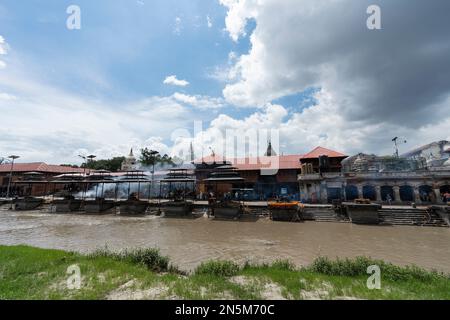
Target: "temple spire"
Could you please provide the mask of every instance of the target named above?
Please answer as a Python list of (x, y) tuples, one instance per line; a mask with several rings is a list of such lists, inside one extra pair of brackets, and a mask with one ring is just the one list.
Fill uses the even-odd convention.
[(273, 150), (271, 141), (269, 138), (267, 150), (265, 154), (265, 156), (277, 156), (277, 153)]
[(192, 142), (191, 140), (190, 147), (190, 158), (191, 162), (194, 162), (195, 158), (193, 146)]

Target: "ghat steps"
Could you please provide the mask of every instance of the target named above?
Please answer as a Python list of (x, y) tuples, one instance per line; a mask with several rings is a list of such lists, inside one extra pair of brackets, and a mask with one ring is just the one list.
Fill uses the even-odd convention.
[(402, 225), (425, 226), (448, 227), (444, 220), (437, 214), (431, 211), (425, 209), (405, 208), (390, 208), (388, 209), (383, 209), (379, 210), (380, 223), (387, 225)]
[(321, 222), (339, 222), (346, 221), (346, 219), (336, 213), (332, 206), (328, 206), (330, 207), (305, 207), (303, 212), (302, 215), (303, 220), (311, 220)]

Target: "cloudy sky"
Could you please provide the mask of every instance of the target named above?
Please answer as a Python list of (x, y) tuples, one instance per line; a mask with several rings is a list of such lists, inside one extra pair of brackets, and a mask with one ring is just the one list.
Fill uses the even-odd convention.
[[(193, 0), (70, 0), (33, 0), (27, 1), (3, 0), (0, 4), (0, 157), (15, 154), (21, 155), (23, 161), (45, 161), (49, 163), (79, 163), (78, 154), (92, 153), (102, 157), (124, 155), (132, 146), (136, 149), (146, 146), (175, 155), (181, 155), (192, 140), (197, 155), (221, 148), (223, 133), (228, 129), (271, 129), (279, 133), (279, 148), (284, 154), (303, 153), (319, 145), (350, 154), (361, 152), (392, 154), (392, 137), (398, 136), (408, 140), (402, 151), (436, 140), (450, 139), (450, 2), (446, 0)], [(369, 30), (366, 25), (368, 6), (373, 4), (381, 8), (381, 30)], [(69, 15), (66, 11), (70, 5), (78, 5), (81, 10), (81, 30), (69, 30), (66, 25)], [(203, 134), (198, 131), (200, 121)]]

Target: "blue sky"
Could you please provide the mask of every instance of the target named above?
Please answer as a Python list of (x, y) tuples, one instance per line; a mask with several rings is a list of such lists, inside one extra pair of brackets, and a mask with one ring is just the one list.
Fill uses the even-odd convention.
[[(99, 0), (93, 1), (31, 0), (27, 1), (3, 0), (0, 4), (0, 118), (3, 124), (0, 128), (0, 157), (13, 153), (21, 154), (24, 161), (77, 162), (79, 153), (94, 153), (102, 157), (122, 155), (131, 148), (151, 147), (175, 155), (194, 141), (197, 154), (211, 146), (218, 150), (222, 142), (219, 132), (232, 128), (277, 130), (280, 135), (279, 152), (302, 153), (320, 145), (351, 154), (357, 152), (391, 153), (391, 136), (404, 136), (413, 146), (448, 137), (443, 134), (430, 134), (429, 126), (443, 128), (438, 132), (449, 132), (450, 119), (446, 116), (450, 99), (446, 58), (449, 54), (445, 38), (445, 20), (440, 14), (449, 4), (440, 0), (426, 7), (418, 1), (408, 2), (409, 17), (433, 18), (430, 23), (420, 25), (396, 23), (405, 9), (402, 5), (379, 0), (385, 18), (384, 30), (368, 33), (365, 25), (367, 0), (349, 6), (349, 0), (303, 0), (267, 1), (237, 0)], [(78, 5), (81, 10), (81, 30), (67, 30), (68, 5)], [(194, 121), (202, 121), (204, 132), (209, 139), (206, 143), (193, 133)], [(411, 88), (409, 96), (402, 94), (402, 88)], [(441, 75), (433, 78), (439, 64)], [(177, 81), (163, 81), (170, 76)]]
[[(32, 67), (36, 73), (42, 74), (47, 81), (84, 94), (108, 96), (114, 99), (126, 99), (133, 97), (170, 94), (173, 88), (163, 85), (162, 81), (167, 75), (176, 74), (179, 78), (186, 79), (192, 84), (183, 90), (189, 93), (199, 93), (207, 95), (221, 95), (221, 84), (213, 81), (207, 77), (208, 71), (216, 66), (226, 62), (230, 51), (246, 51), (246, 42), (233, 43), (224, 31), (225, 8), (213, 1), (145, 1), (143, 5), (134, 0), (105, 1), (79, 1), (75, 3), (81, 7), (82, 30), (69, 30), (64, 26), (68, 16), (64, 10), (74, 1), (27, 1), (26, 5), (20, 1), (8, 0), (2, 2), (3, 11), (0, 27), (10, 46), (20, 55), (22, 63)], [(90, 69), (107, 82), (108, 88), (100, 86), (82, 72), (76, 71)], [(176, 18), (180, 18), (179, 32), (175, 32)], [(209, 28), (207, 22), (208, 15), (213, 25)]]
[[(5, 73), (11, 72), (62, 91), (107, 105), (109, 110), (121, 109), (123, 104), (131, 104), (150, 97), (169, 97), (175, 93), (190, 96), (202, 96), (206, 99), (223, 99), (223, 107), (208, 113), (202, 110), (202, 115), (191, 119), (191, 123), (183, 123), (182, 127), (192, 131), (194, 120), (202, 120), (206, 127), (219, 113), (240, 119), (250, 116), (259, 105), (241, 108), (224, 100), (222, 92), (227, 81), (221, 78), (220, 73), (231, 67), (232, 60), (248, 52), (251, 47), (249, 37), (244, 37), (238, 41), (233, 41), (226, 30), (225, 21), (227, 9), (217, 1), (203, 0), (137, 1), (133, 0), (99, 1), (35, 1), (22, 2), (7, 0), (0, 5), (0, 35), (8, 42), (8, 55), (4, 58), (8, 65)], [(66, 12), (67, 6), (77, 4), (81, 10), (81, 30), (70, 30), (66, 28), (66, 21), (69, 16)], [(57, 145), (57, 141), (45, 143), (46, 137), (25, 137), (30, 140), (23, 148), (28, 152), (32, 144)], [(173, 75), (178, 79), (187, 81), (189, 85), (183, 87), (164, 84), (163, 79)], [(167, 134), (155, 132), (144, 132), (150, 136), (154, 136), (167, 146), (171, 143)], [(290, 108), (300, 104), (305, 94), (288, 96)], [(4, 85), (2, 89), (17, 98), (23, 94), (18, 87), (12, 88)], [(251, 34), (257, 24), (253, 19), (245, 27), (246, 33)], [(68, 141), (76, 150), (83, 149), (82, 142)], [(63, 158), (72, 158), (69, 151), (65, 151)], [(31, 152), (31, 160), (38, 160), (39, 154), (35, 155)], [(51, 153), (47, 157), (59, 159), (57, 154)], [(86, 152), (96, 146), (87, 144)], [(57, 132), (65, 132), (62, 126)], [(168, 108), (167, 113), (173, 112)], [(14, 135), (10, 133), (10, 140)]]

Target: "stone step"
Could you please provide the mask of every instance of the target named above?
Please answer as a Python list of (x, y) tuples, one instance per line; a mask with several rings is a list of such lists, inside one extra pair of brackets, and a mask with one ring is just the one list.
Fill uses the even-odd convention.
[(433, 218), (430, 220), (422, 218), (420, 219), (401, 219), (389, 217), (387, 218), (383, 218), (382, 217), (381, 222), (385, 224), (398, 225), (409, 225), (430, 226), (437, 226), (448, 227), (446, 223), (441, 219), (437, 219)]
[(313, 217), (337, 217), (337, 215), (331, 215), (329, 214), (325, 215), (327, 214), (323, 214), (321, 215), (313, 215)]
[(378, 211), (380, 219), (382, 224), (398, 225), (419, 226), (427, 226), (448, 227), (444, 220), (438, 215), (425, 209), (409, 208), (387, 208), (385, 209), (381, 209)]
[(306, 209), (302, 214), (303, 219), (308, 220), (310, 220), (322, 222), (334, 222), (339, 221), (339, 219), (335, 211), (329, 208), (316, 208), (312, 209), (310, 208), (306, 208)]
[(427, 214), (427, 211), (417, 212), (398, 211), (397, 211), (377, 211), (381, 214), (394, 214), (399, 215), (403, 214), (416, 215), (420, 215)]
[(435, 223), (428, 223), (424, 224), (418, 223), (398, 223), (386, 222), (382, 222), (381, 225), (389, 225), (408, 226), (412, 226), (431, 227), (449, 227), (445, 224)]
[(430, 217), (428, 216), (435, 217), (439, 217), (439, 215), (433, 214), (379, 214), (379, 216), (385, 216), (402, 217)]
[(405, 220), (422, 220), (426, 221), (430, 220), (441, 221), (443, 222), (445, 220), (438, 218), (432, 217), (431, 219), (427, 217), (390, 217), (386, 216), (384, 217), (380, 217), (381, 219), (388, 220), (386, 219), (393, 220), (400, 220), (398, 221)]

